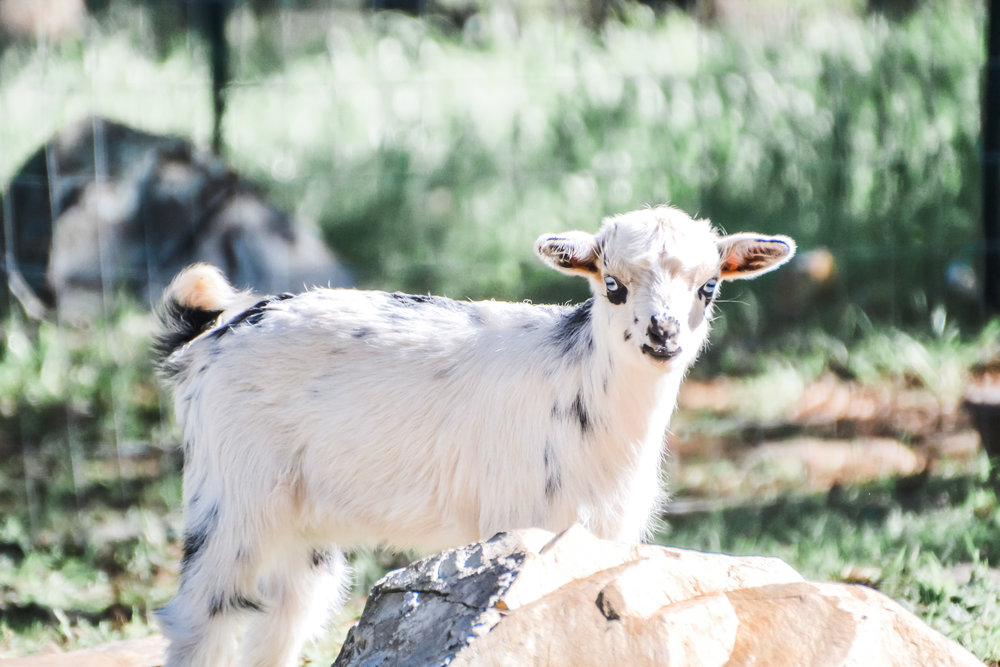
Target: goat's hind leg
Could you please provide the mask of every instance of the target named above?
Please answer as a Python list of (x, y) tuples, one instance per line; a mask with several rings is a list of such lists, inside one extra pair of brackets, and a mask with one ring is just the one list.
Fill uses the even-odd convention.
[(270, 565), (261, 585), (267, 600), (265, 610), (253, 618), (243, 640), (240, 665), (265, 666), (295, 665), (305, 642), (317, 636), (324, 627), (331, 613), (339, 607), (342, 601), (349, 570), (342, 552), (339, 548), (310, 548), (299, 543), (277, 555)]
[(176, 597), (156, 614), (165, 634), (170, 641), (165, 667), (218, 667), (232, 664), (236, 653), (238, 632), (242, 621), (248, 613), (259, 611), (262, 607), (257, 586), (259, 562), (259, 551), (233, 538), (238, 532), (227, 529), (226, 518), (217, 503), (193, 508), (194, 519), (190, 520), (185, 533), (180, 585)]

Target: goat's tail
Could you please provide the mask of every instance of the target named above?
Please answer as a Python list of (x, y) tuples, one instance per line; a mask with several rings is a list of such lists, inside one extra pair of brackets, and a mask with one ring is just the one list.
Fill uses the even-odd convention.
[(161, 325), (153, 344), (158, 363), (165, 370), (167, 360), (173, 352), (215, 325), (222, 313), (246, 300), (246, 295), (233, 288), (219, 268), (208, 264), (200, 263), (186, 268), (178, 274), (164, 292), (159, 314)]

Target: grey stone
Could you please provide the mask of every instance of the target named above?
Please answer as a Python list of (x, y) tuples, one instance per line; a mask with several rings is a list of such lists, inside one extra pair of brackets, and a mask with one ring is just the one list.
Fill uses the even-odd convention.
[(443, 665), (483, 628), (493, 627), (501, 615), (495, 605), (509, 588), (525, 558), (524, 543), (516, 534), (500, 534), (489, 540), (438, 554), (416, 562), (408, 567), (390, 572), (373, 587), (361, 620), (350, 632), (334, 665)]
[(235, 285), (264, 293), (299, 291), (311, 285), (352, 285), (350, 273), (339, 264), (314, 231), (294, 221), (270, 204), (258, 188), (228, 167), (221, 159), (177, 137), (155, 135), (94, 116), (64, 128), (27, 160), (8, 186), (0, 213), (7, 283), (11, 291), (31, 315), (76, 320), (103, 314), (118, 295), (129, 294), (147, 304), (156, 304), (164, 287), (181, 268), (200, 260), (218, 265)]

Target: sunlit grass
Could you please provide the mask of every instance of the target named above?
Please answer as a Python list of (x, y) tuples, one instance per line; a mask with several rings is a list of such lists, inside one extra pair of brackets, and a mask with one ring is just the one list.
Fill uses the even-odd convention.
[[(661, 541), (694, 548), (779, 556), (814, 578), (859, 581), (879, 587), (987, 661), (1000, 658), (995, 574), (1000, 558), (995, 491), (986, 480), (984, 459), (940, 461), (926, 478), (812, 489), (801, 468), (778, 461), (749, 462), (733, 449), (750, 445), (747, 435), (791, 427), (803, 391), (821, 381), (886, 395), (915, 390), (945, 413), (956, 410), (971, 366), (998, 357), (1000, 324), (976, 331), (976, 306), (944, 283), (948, 264), (972, 265), (977, 253), (978, 96), (982, 55), (982, 3), (930, 3), (901, 24), (876, 16), (803, 14), (800, 25), (776, 40), (768, 32), (708, 27), (677, 11), (658, 16), (639, 8), (595, 33), (576, 21), (533, 15), (511, 18), (499, 4), (464, 33), (398, 15), (286, 12), (281, 25), (267, 25), (238, 10), (229, 25), (234, 53), (225, 129), (227, 160), (266, 187), (282, 208), (319, 229), (367, 286), (474, 297), (562, 301), (582, 295), (586, 287), (547, 270), (531, 255), (532, 242), (540, 232), (595, 228), (602, 215), (669, 200), (726, 228), (788, 232), (804, 249), (830, 247), (839, 269), (830, 283), (815, 286), (791, 270), (757, 281), (752, 290), (727, 284), (712, 346), (692, 380), (728, 376), (724, 402), (677, 415), (672, 439), (718, 446), (676, 455), (685, 466), (671, 482), (678, 500), (720, 501), (716, 510), (670, 519)], [(180, 455), (150, 360), (148, 315), (126, 309), (108, 322), (77, 330), (8, 317), (0, 335), (0, 656), (79, 647), (158, 631), (151, 613), (174, 593), (180, 556)], [(0, 182), (6, 183), (26, 157), (57, 129), (87, 113), (102, 113), (149, 131), (182, 134), (206, 146), (212, 125), (203, 45), (191, 36), (154, 48), (148, 19), (124, 12), (89, 26), (82, 42), (12, 47), (0, 56)], [(330, 662), (367, 585), (406, 558), (366, 551), (353, 557), (358, 581), (347, 609), (323, 643), (307, 653), (318, 665)], [(917, 446), (921, 437), (895, 426), (892, 435)]]
[[(227, 91), (226, 157), (235, 167), (266, 187), (281, 207), (306, 224), (315, 224), (366, 286), (476, 298), (487, 297), (560, 301), (582, 295), (585, 285), (558, 277), (532, 257), (532, 243), (540, 233), (593, 227), (608, 214), (666, 201), (711, 218), (723, 229), (789, 233), (804, 250), (825, 246), (834, 254), (838, 273), (819, 293), (781, 277), (759, 280), (749, 294), (734, 286), (726, 290), (727, 321), (715, 339), (763, 334), (804, 321), (821, 324), (840, 337), (857, 336), (867, 320), (923, 325), (943, 313), (973, 323), (979, 316), (968, 295), (947, 286), (946, 271), (974, 264), (978, 239), (978, 191), (970, 178), (978, 163), (982, 3), (931, 3), (899, 23), (874, 16), (806, 10), (778, 39), (761, 25), (742, 30), (702, 24), (680, 11), (655, 15), (637, 6), (596, 33), (572, 19), (491, 6), (463, 32), (401, 15), (286, 9), (280, 21), (267, 23), (240, 9), (229, 22), (234, 77)], [(153, 132), (180, 133), (205, 146), (212, 128), (204, 45), (192, 34), (159, 47), (148, 31), (151, 17), (120, 11), (90, 24), (82, 42), (11, 48), (0, 57), (0, 183), (54, 131), (88, 112), (102, 113)]]
[[(161, 424), (161, 401), (148, 358), (148, 316), (127, 310), (104, 325), (81, 331), (14, 320), (6, 321), (7, 341), (0, 356), (0, 403), (19, 406), (3, 419), (5, 453), (0, 471), (0, 655), (18, 655), (56, 647), (70, 649), (158, 631), (152, 613), (175, 592), (180, 558), (180, 459), (175, 428)], [(985, 659), (998, 657), (995, 583), (1000, 547), (996, 491), (987, 483), (987, 463), (981, 454), (936, 464), (927, 476), (817, 486), (792, 463), (752, 458), (753, 443), (740, 440), (783, 416), (760, 408), (761, 396), (788, 396), (835, 371), (859, 388), (911, 386), (928, 362), (946, 372), (966, 375), (971, 366), (997, 356), (996, 325), (976, 338), (906, 335), (888, 329), (835, 351), (823, 337), (815, 337), (813, 347), (791, 340), (783, 353), (760, 351), (761, 363), (725, 378), (692, 379), (722, 383), (725, 400), (706, 412), (680, 410), (671, 442), (702, 441), (708, 449), (684, 450), (669, 460), (677, 475), (668, 480), (679, 512), (694, 500), (696, 513), (668, 514), (659, 542), (731, 553), (759, 553), (783, 558), (810, 578), (861, 582), (876, 586)], [(364, 591), (388, 568), (404, 565), (410, 556), (366, 551), (352, 557), (357, 581), (347, 608), (321, 643), (307, 652), (317, 664), (330, 660), (360, 607)], [(954, 399), (949, 389), (930, 382), (916, 389), (946, 402)], [(899, 349), (899, 359), (885, 357), (891, 349)]]

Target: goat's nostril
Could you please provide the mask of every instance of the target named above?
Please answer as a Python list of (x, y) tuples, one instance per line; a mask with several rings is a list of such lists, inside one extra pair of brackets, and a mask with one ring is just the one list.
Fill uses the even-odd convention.
[(649, 337), (655, 342), (661, 344), (667, 341), (677, 338), (680, 332), (680, 322), (674, 317), (667, 314), (651, 316), (651, 324), (648, 330)]
[(647, 330), (647, 335), (650, 341), (655, 345), (659, 346), (663, 346), (666, 341), (662, 336), (659, 331), (659, 327), (655, 324), (651, 324)]

